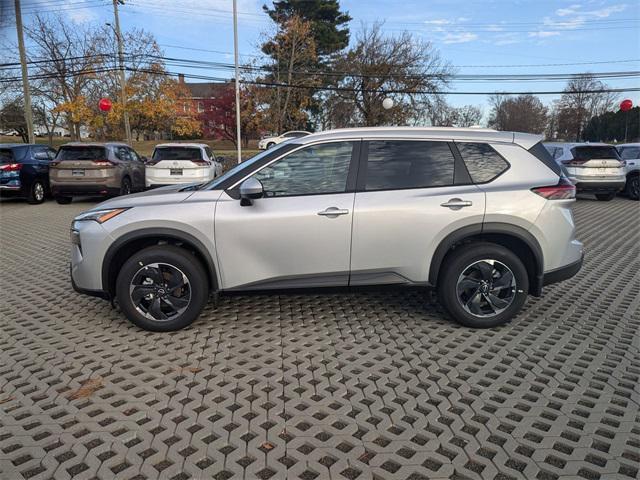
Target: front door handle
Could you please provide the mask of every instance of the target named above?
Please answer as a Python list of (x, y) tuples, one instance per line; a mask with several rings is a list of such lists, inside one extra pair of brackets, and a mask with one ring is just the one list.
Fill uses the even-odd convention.
[(341, 215), (345, 215), (349, 213), (349, 209), (340, 209), (336, 207), (330, 207), (322, 211), (318, 212), (317, 214), (321, 216), (323, 216), (336, 217)]
[(458, 198), (453, 198), (446, 202), (441, 204), (442, 207), (446, 207), (451, 209), (454, 210), (458, 210), (464, 207), (468, 207), (473, 205), (474, 204), (470, 201), (466, 201)]

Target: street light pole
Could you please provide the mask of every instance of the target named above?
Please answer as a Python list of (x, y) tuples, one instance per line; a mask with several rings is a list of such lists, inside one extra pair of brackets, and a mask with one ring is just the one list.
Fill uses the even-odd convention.
[(126, 109), (126, 82), (122, 38), (119, 21), (118, 4), (124, 4), (124, 0), (113, 0), (113, 4), (115, 21), (115, 32), (118, 44), (118, 51), (120, 75), (121, 101), (123, 112), (124, 125), (127, 143), (131, 145), (132, 139), (128, 113)]
[(237, 11), (237, 0), (233, 0), (233, 18), (234, 40), (234, 51), (235, 73), (235, 99), (236, 121), (236, 131), (237, 153), (237, 159), (238, 163), (241, 163), (241, 134), (240, 103), (239, 74), (238, 45)]
[(24, 42), (20, 0), (15, 0), (15, 11), (17, 35), (21, 67), (24, 98), (24, 110), (28, 136), (28, 143), (35, 143), (32, 111), (29, 85), (28, 78), (28, 71), (26, 61), (26, 56)]

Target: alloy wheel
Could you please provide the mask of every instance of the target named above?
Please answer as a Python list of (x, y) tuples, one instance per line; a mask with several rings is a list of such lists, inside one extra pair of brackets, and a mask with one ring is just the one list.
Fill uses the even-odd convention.
[(153, 263), (144, 266), (138, 270), (131, 280), (129, 290), (131, 301), (140, 314), (151, 320), (158, 321), (166, 321), (177, 317), (187, 309), (191, 301), (191, 286), (189, 280), (183, 272), (175, 266), (165, 263)]
[(456, 292), (458, 300), (466, 312), (478, 317), (491, 317), (500, 314), (510, 306), (516, 296), (516, 282), (515, 277), (511, 269), (501, 262), (493, 259), (484, 259), (475, 262), (465, 268), (459, 277), (456, 286)]
[(34, 190), (34, 197), (36, 201), (41, 202), (44, 198), (45, 194), (44, 187), (41, 182), (36, 182), (33, 188)]

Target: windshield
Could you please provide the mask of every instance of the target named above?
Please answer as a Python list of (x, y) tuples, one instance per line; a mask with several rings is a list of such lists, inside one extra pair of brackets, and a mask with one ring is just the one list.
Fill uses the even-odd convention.
[(637, 147), (635, 146), (631, 147), (620, 147), (619, 149), (620, 155), (623, 160), (627, 160), (640, 159), (640, 146)]
[(611, 146), (582, 146), (571, 149), (575, 160), (579, 160), (586, 161), (594, 159), (619, 159), (618, 153), (615, 147)]
[(154, 150), (152, 160), (156, 161), (169, 160), (201, 160), (202, 156), (201, 149), (196, 147), (159, 147)]
[(107, 159), (107, 154), (104, 147), (94, 146), (70, 146), (64, 147), (63, 145), (60, 149), (56, 157), (56, 161), (77, 160), (103, 160)]
[(215, 189), (217, 186), (244, 169), (249, 167), (268, 155), (272, 155), (279, 150), (289, 144), (289, 142), (284, 142), (267, 150), (265, 150), (246, 160), (227, 171), (222, 175), (216, 178), (212, 181), (202, 186), (201, 189)]

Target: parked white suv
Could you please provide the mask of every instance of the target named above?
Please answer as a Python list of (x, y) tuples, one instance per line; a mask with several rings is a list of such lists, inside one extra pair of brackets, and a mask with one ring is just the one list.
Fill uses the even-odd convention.
[(222, 174), (222, 166), (208, 145), (196, 143), (167, 143), (157, 145), (150, 160), (146, 162), (145, 184), (147, 188), (169, 185), (192, 183), (205, 183)]
[(604, 143), (544, 143), (545, 146), (556, 162), (566, 168), (570, 179), (575, 185), (579, 193), (595, 194), (597, 199), (603, 201), (610, 201), (615, 197), (616, 193), (623, 189), (625, 184), (625, 175), (623, 164), (615, 147)]
[(445, 309), (455, 320), (470, 327), (491, 327), (505, 323), (520, 311), (528, 295), (541, 296), (543, 286), (572, 277), (581, 267), (584, 246), (576, 239), (571, 209), (576, 188), (565, 178), (536, 135), (475, 129), (429, 128), (365, 128), (330, 131), (303, 137), (258, 154), (206, 185), (168, 188), (110, 200), (78, 216), (72, 224), (71, 273), (73, 285), (79, 292), (115, 299), (126, 316), (141, 328), (163, 331), (185, 327), (197, 318), (211, 293), (303, 287), (379, 285), (434, 286)]
[(310, 132), (304, 131), (290, 131), (278, 136), (269, 136), (261, 139), (258, 144), (258, 148), (263, 150), (268, 149), (274, 146), (290, 139), (303, 137), (311, 134)]
[(624, 192), (631, 200), (640, 200), (640, 143), (628, 143), (626, 144), (621, 144), (616, 146), (624, 165), (626, 181)]

